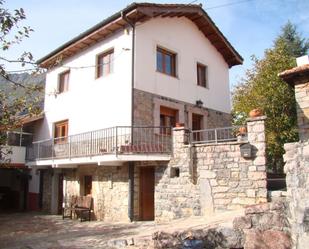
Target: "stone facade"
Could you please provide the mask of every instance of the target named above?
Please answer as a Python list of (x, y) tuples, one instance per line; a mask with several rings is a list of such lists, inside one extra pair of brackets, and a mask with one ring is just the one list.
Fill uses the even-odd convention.
[(119, 167), (105, 166), (91, 166), (83, 165), (75, 169), (64, 169), (64, 185), (65, 199), (68, 200), (71, 195), (84, 195), (83, 190), (84, 183), (83, 182), (83, 176), (88, 175), (92, 175), (92, 186), (93, 208), (94, 211), (93, 216), (94, 219), (110, 221), (128, 221), (128, 167), (127, 165)]
[(293, 249), (298, 249), (307, 248), (309, 243), (309, 141), (305, 142), (301, 142), (285, 144), (285, 152), (284, 158), (286, 163), (285, 168), (287, 188), (287, 200), (289, 204), (289, 221), (291, 225), (291, 231), (293, 242)]
[[(295, 97), (297, 105), (297, 114), (299, 133), (300, 140), (304, 141), (309, 139), (309, 66), (308, 62), (303, 64), (302, 65), (302, 61), (301, 64), (294, 68), (285, 71), (279, 74), (281, 78), (295, 88)], [(308, 56), (303, 56), (305, 57), (304, 62), (308, 60)], [(296, 60), (301, 62), (301, 57)], [(296, 63), (299, 64), (299, 62)]]
[(193, 146), (186, 144), (187, 135), (185, 129), (174, 129), (173, 157), (169, 163), (167, 168), (162, 168), (158, 174), (161, 174), (161, 179), (155, 190), (156, 220), (168, 220), (195, 215), (208, 215), (215, 211), (238, 209), (251, 204), (267, 202), (266, 177), (265, 143), (264, 122), (265, 116), (247, 121), (248, 135), (248, 141), (252, 147), (252, 158), (242, 158), (240, 150), (240, 146), (243, 142), (234, 142), (222, 144), (204, 144)]
[(297, 104), (297, 116), (298, 122), (299, 134), (300, 140), (308, 140), (309, 138), (309, 79), (298, 82), (295, 86), (295, 96)]
[(160, 126), (160, 106), (164, 106), (179, 110), (178, 111), (178, 118), (177, 122), (184, 123), (186, 127), (191, 128), (192, 118), (192, 113), (203, 115), (204, 119), (203, 126), (204, 129), (210, 128), (221, 127), (226, 127), (231, 125), (231, 116), (230, 114), (202, 107), (198, 107), (195, 105), (183, 102), (165, 97), (146, 92), (140, 90), (134, 89), (134, 125), (153, 126)]
[(43, 170), (40, 172), (44, 172), (43, 179), (43, 195), (42, 206), (42, 210), (46, 212), (51, 212), (52, 191), (52, 171), (48, 170)]

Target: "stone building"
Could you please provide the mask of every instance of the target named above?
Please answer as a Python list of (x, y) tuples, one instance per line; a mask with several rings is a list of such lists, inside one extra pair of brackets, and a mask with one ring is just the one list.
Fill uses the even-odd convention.
[[(205, 215), (212, 211), (239, 208), (245, 205), (266, 201), (264, 119), (248, 120), (248, 139), (237, 141), (237, 129), (230, 127), (230, 109), (229, 68), (242, 63), (242, 58), (219, 30), (200, 5), (134, 3), (64, 44), (38, 61), (40, 66), (48, 69), (46, 76), (44, 117), (34, 130), (34, 142), (27, 150), (27, 165), (40, 174), (40, 190), (43, 209), (52, 213), (59, 213), (72, 195), (84, 196), (91, 195), (93, 199), (93, 218), (105, 220), (165, 220), (193, 215)], [(246, 159), (241, 153), (241, 146), (246, 143), (251, 155)], [(188, 134), (196, 143), (185, 141)], [(171, 130), (177, 125), (186, 128)], [(220, 139), (226, 143), (216, 144)]]
[(309, 145), (308, 141), (309, 137), (309, 55), (297, 58), (297, 67), (284, 71), (278, 75), (290, 85), (295, 87), (295, 96), (297, 104), (297, 113), (300, 142), (285, 144), (285, 153), (284, 158), (286, 163), (285, 168), (287, 187), (287, 203), (289, 203), (289, 209), (287, 213), (290, 225), (293, 245), (293, 249), (300, 249), (308, 247), (309, 239), (309, 190)]

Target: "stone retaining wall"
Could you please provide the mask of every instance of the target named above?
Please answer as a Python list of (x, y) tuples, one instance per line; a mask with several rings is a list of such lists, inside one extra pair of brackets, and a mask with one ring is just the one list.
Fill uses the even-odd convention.
[(293, 242), (293, 249), (299, 249), (308, 248), (309, 242), (309, 142), (308, 141), (304, 142), (301, 142), (285, 144), (284, 148), (286, 152), (284, 158), (286, 163), (285, 168), (287, 188), (287, 200), (289, 204), (289, 221), (291, 225), (291, 231)]
[(264, 117), (248, 120), (247, 124), (248, 134), (248, 141), (251, 145), (253, 154), (252, 158), (246, 159), (241, 156), (240, 148), (241, 142), (234, 142), (222, 144), (204, 144), (192, 146), (186, 144), (186, 129), (174, 129), (173, 139), (174, 149), (173, 157), (166, 168), (159, 172), (161, 179), (155, 190), (155, 198), (156, 220), (168, 220), (195, 215), (209, 215), (215, 211), (239, 209), (247, 205), (267, 202), (266, 177), (265, 142), (264, 125)]

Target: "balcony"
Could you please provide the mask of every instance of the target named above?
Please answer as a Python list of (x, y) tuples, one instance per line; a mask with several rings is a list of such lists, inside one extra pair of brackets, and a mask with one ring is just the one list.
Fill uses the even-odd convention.
[(28, 165), (47, 166), (51, 165), (54, 167), (70, 167), (70, 165), (93, 163), (108, 165), (118, 165), (124, 162), (129, 161), (160, 160), (169, 160), (172, 150), (171, 127), (140, 127), (118, 126), (110, 128), (57, 138), (34, 142), (27, 147), (26, 160)]
[(26, 146), (32, 143), (32, 135), (33, 134), (24, 132), (16, 131), (11, 131), (6, 133), (6, 144), (2, 148), (3, 159), (0, 158), (0, 162), (4, 164), (6, 164), (13, 167), (23, 167), (25, 164)]

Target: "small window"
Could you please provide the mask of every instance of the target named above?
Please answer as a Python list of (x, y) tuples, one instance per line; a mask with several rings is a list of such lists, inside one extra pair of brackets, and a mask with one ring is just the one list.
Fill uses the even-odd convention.
[(54, 124), (54, 135), (55, 143), (63, 143), (67, 141), (68, 131), (68, 120), (66, 120), (64, 121), (58, 122)]
[(197, 63), (197, 85), (204, 87), (207, 87), (207, 67), (204, 65), (200, 63)]
[(168, 51), (159, 47), (157, 47), (157, 71), (171, 76), (176, 76), (176, 54)]
[(70, 75), (70, 71), (66, 71), (62, 73), (59, 76), (58, 92), (61, 93), (68, 91), (69, 81)]
[(180, 175), (180, 171), (179, 167), (171, 167), (170, 172), (170, 178), (178, 178)]
[(101, 54), (97, 56), (96, 67), (96, 77), (98, 78), (104, 76), (106, 76), (112, 73), (113, 73), (114, 48), (110, 50)]

